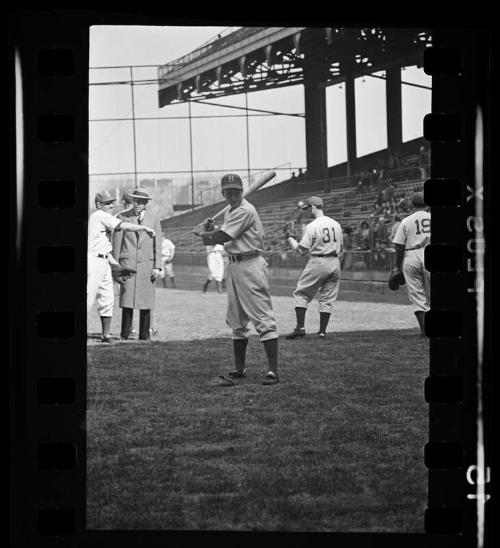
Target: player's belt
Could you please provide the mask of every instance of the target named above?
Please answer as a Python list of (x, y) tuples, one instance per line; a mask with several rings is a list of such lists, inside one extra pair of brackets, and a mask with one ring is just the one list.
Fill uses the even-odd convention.
[(335, 252), (328, 254), (313, 254), (310, 256), (315, 257), (337, 257), (337, 253), (335, 250)]
[(91, 255), (96, 256), (94, 257), (100, 258), (107, 259), (107, 255), (105, 254), (96, 254), (92, 253)]
[(228, 255), (230, 263), (231, 262), (239, 262), (243, 260), (254, 258), (260, 255), (259, 251), (254, 253), (248, 254)]
[(419, 245), (415, 247), (405, 249), (405, 251), (416, 250), (416, 249), (420, 249), (426, 246), (427, 244), (424, 243), (424, 244)]

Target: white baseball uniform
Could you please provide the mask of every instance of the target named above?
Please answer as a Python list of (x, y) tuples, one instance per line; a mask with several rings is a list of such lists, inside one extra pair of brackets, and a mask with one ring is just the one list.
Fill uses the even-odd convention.
[(224, 272), (224, 263), (222, 255), (224, 248), (221, 244), (206, 246), (207, 256), (207, 261), (209, 272), (208, 279), (212, 281), (213, 280), (220, 282), (222, 281)]
[(403, 263), (403, 272), (405, 277), (409, 300), (420, 310), (425, 312), (429, 310), (430, 306), (430, 273), (425, 269), (424, 262), (424, 247), (430, 243), (431, 229), (431, 216), (430, 212), (423, 210), (417, 210), (412, 214), (403, 219), (400, 224), (393, 239), (393, 244), (405, 245), (405, 253)]
[(307, 308), (311, 300), (318, 294), (319, 312), (331, 313), (338, 294), (340, 278), (340, 262), (339, 257), (343, 244), (342, 230), (339, 223), (327, 216), (323, 215), (315, 219), (307, 225), (299, 245), (309, 251), (310, 258), (298, 280), (296, 289), (293, 294), (295, 299), (296, 307)]
[(110, 264), (107, 256), (112, 250), (110, 239), (111, 234), (122, 222), (110, 213), (99, 209), (91, 214), (88, 223), (88, 255), (87, 270), (88, 274), (87, 285), (87, 311), (89, 313), (97, 296), (98, 312), (100, 316), (108, 317), (112, 316), (114, 300), (113, 282)]
[(237, 208), (226, 210), (223, 224), (220, 229), (233, 239), (224, 244), (229, 260), (227, 287), (228, 304), (227, 309), (226, 322), (231, 329), (233, 339), (247, 339), (250, 333), (249, 322), (253, 324), (259, 336), (261, 342), (278, 338), (277, 330), (268, 283), (268, 265), (266, 259), (262, 256), (264, 232), (261, 221), (254, 206), (244, 199)]
[(162, 263), (163, 267), (160, 272), (159, 276), (163, 279), (166, 275), (170, 278), (174, 278), (173, 264), (173, 260), (175, 253), (175, 246), (170, 239), (164, 238), (162, 242), (162, 247), (161, 251), (162, 255)]

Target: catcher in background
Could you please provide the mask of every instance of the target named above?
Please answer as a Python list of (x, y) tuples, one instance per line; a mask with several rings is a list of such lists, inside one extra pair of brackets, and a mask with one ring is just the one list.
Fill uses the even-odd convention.
[[(224, 274), (224, 266), (223, 255), (224, 248), (221, 244), (206, 245), (207, 258), (207, 262), (209, 273), (208, 277), (203, 286), (202, 293), (206, 292), (211, 281), (215, 281), (217, 290), (218, 293), (222, 293), (222, 282)], [(216, 230), (220, 227), (214, 225), (214, 229)]]
[(87, 313), (89, 313), (96, 299), (98, 304), (98, 313), (101, 319), (102, 329), (102, 335), (101, 342), (111, 343), (110, 329), (114, 303), (113, 278), (120, 283), (131, 277), (135, 273), (134, 269), (123, 268), (112, 255), (111, 234), (124, 231), (129, 232), (145, 232), (151, 237), (155, 237), (155, 231), (147, 226), (139, 226), (117, 218), (111, 214), (115, 200), (108, 190), (95, 194), (95, 203), (97, 210), (91, 214), (88, 223), (88, 258), (87, 267), (88, 271), (87, 288)]
[(163, 267), (159, 275), (162, 280), (164, 288), (168, 287), (167, 286), (167, 280), (166, 282), (167, 275), (170, 280), (174, 289), (175, 287), (175, 276), (173, 268), (173, 261), (175, 253), (175, 246), (171, 240), (165, 237), (162, 242), (161, 252), (162, 256), (162, 263)]
[(320, 197), (313, 196), (308, 199), (303, 207), (304, 210), (310, 209), (310, 215), (314, 220), (307, 225), (299, 243), (295, 238), (288, 236), (289, 243), (292, 248), (302, 255), (309, 253), (310, 258), (298, 280), (296, 289), (293, 294), (295, 299), (296, 326), (292, 333), (286, 335), (287, 340), (305, 336), (305, 315), (310, 301), (318, 294), (320, 317), (320, 328), (317, 337), (324, 339), (334, 303), (337, 299), (340, 279), (340, 257), (343, 251), (343, 238), (341, 226), (338, 222), (325, 215), (323, 201)]
[(401, 221), (393, 240), (395, 247), (395, 267), (392, 272), (389, 281), (389, 286), (393, 288), (404, 279), (407, 287), (410, 302), (417, 308), (415, 313), (421, 332), (421, 336), (425, 336), (425, 313), (429, 310), (430, 296), (430, 274), (424, 266), (424, 247), (430, 243), (431, 231), (431, 214), (427, 211), (422, 192), (414, 192), (411, 201), (416, 211)]
[(212, 219), (208, 219), (193, 228), (193, 233), (202, 238), (204, 245), (224, 244), (230, 260), (227, 282), (227, 310), (226, 321), (232, 332), (235, 369), (229, 373), (229, 378), (220, 375), (218, 382), (219, 386), (231, 386), (235, 384), (232, 379), (245, 377), (245, 361), (247, 344), (250, 332), (249, 323), (253, 324), (265, 349), (268, 363), (268, 372), (261, 384), (268, 385), (278, 384), (278, 336), (267, 276), (267, 262), (262, 255), (264, 232), (260, 218), (254, 206), (243, 198), (243, 183), (238, 174), (227, 174), (221, 178), (221, 191), (229, 206), (225, 213), (223, 225), (217, 230)]

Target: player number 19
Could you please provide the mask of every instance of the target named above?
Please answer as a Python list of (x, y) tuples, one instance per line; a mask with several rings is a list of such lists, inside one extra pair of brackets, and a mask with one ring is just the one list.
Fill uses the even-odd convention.
[(416, 225), (416, 234), (419, 235), (422, 233), (429, 233), (430, 231), (431, 220), (428, 218), (423, 218), (420, 222), (417, 218), (415, 221)]
[[(331, 241), (330, 234), (330, 229), (326, 227), (324, 228), (323, 229), (323, 242), (326, 243), (330, 242)], [(333, 228), (331, 228), (331, 230), (333, 237), (333, 241), (336, 242), (335, 232)]]

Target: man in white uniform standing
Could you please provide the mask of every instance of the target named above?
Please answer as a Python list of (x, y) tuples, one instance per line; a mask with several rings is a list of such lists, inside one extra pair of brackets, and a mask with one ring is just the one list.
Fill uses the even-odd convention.
[(300, 242), (292, 237), (287, 238), (291, 247), (302, 255), (309, 253), (309, 260), (298, 280), (296, 289), (293, 294), (295, 299), (296, 327), (286, 338), (293, 339), (305, 336), (305, 317), (308, 305), (313, 298), (318, 294), (320, 318), (319, 338), (324, 338), (334, 303), (338, 295), (340, 276), (340, 256), (343, 250), (343, 239), (341, 226), (338, 222), (325, 215), (323, 201), (320, 197), (311, 196), (302, 209), (309, 209), (314, 220), (306, 226)]
[[(211, 218), (193, 228), (194, 234), (202, 237), (204, 245), (224, 244), (229, 260), (227, 287), (228, 300), (226, 321), (232, 332), (235, 369), (228, 374), (232, 379), (246, 377), (245, 368), (246, 349), (250, 332), (249, 323), (253, 324), (265, 349), (268, 362), (268, 372), (262, 384), (273, 385), (279, 382), (278, 373), (278, 335), (267, 278), (268, 264), (262, 255), (264, 233), (261, 221), (254, 206), (243, 198), (243, 183), (238, 174), (227, 174), (221, 178), (221, 191), (229, 206), (224, 218), (224, 224), (217, 230)], [(235, 385), (231, 379), (221, 376), (221, 386)]]
[(162, 264), (163, 268), (160, 272), (160, 278), (162, 279), (163, 285), (166, 289), (167, 285), (166, 277), (168, 277), (172, 283), (172, 287), (175, 288), (175, 276), (173, 268), (173, 261), (175, 253), (175, 246), (171, 240), (165, 237), (162, 242), (161, 254), (162, 256)]
[(403, 271), (410, 302), (418, 309), (414, 312), (420, 328), (421, 336), (425, 336), (425, 313), (430, 309), (430, 274), (424, 266), (424, 248), (430, 243), (431, 231), (431, 213), (427, 211), (422, 192), (415, 192), (412, 197), (412, 201), (415, 211), (401, 221), (393, 240), (395, 247), (395, 271)]
[(111, 254), (112, 248), (110, 239), (112, 232), (121, 230), (134, 232), (145, 231), (153, 238), (156, 231), (146, 226), (141, 226), (122, 221), (111, 214), (116, 199), (106, 190), (95, 195), (95, 203), (97, 210), (91, 214), (88, 223), (88, 256), (87, 269), (88, 273), (87, 288), (87, 313), (89, 313), (96, 299), (98, 304), (98, 313), (101, 319), (102, 329), (102, 342), (110, 343), (110, 328), (114, 302), (112, 268), (120, 271), (121, 267)]
[(223, 255), (224, 247), (217, 243), (216, 245), (206, 246), (207, 258), (207, 264), (209, 272), (208, 277), (203, 286), (202, 293), (206, 292), (211, 281), (215, 281), (217, 290), (218, 293), (222, 293), (222, 281), (224, 273), (224, 266)]

